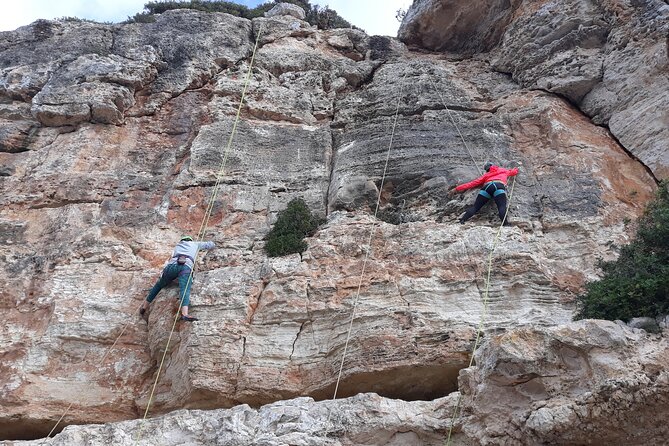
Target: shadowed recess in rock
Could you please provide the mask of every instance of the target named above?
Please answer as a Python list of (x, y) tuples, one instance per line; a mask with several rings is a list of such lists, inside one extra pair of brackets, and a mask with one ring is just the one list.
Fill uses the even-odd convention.
[[(443, 397), (457, 390), (457, 379), (459, 371), (467, 366), (467, 362), (455, 364), (445, 364), (413, 367), (409, 366), (375, 372), (369, 372), (354, 374), (341, 380), (337, 394), (337, 398), (346, 398), (361, 393), (374, 392), (384, 397), (409, 401), (415, 401), (419, 400), (428, 401)], [(330, 399), (334, 393), (335, 382), (324, 389), (313, 392), (309, 395), (316, 400)]]
[[(53, 427), (55, 420), (45, 420), (43, 419), (37, 420), (18, 417), (16, 418), (4, 419), (0, 420), (0, 441), (13, 440), (34, 440), (46, 437)], [(68, 424), (63, 423), (54, 431), (54, 435), (60, 433)]]

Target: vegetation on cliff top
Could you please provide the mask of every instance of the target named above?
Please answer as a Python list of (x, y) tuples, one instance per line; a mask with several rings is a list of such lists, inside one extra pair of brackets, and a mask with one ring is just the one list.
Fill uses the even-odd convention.
[[(208, 12), (221, 12), (249, 19), (260, 17), (280, 2), (276, 1), (268, 2), (252, 8), (229, 1), (215, 0), (170, 0), (166, 1), (152, 1), (144, 4), (144, 11), (128, 18), (127, 22), (155, 22), (155, 14), (160, 14), (166, 11), (176, 9), (193, 9)], [(303, 8), (306, 14), (305, 20), (321, 29), (327, 29), (351, 27), (350, 23), (343, 19), (336, 11), (329, 8), (310, 4), (309, 0), (282, 0), (282, 2), (295, 4)]]
[(638, 224), (636, 236), (630, 244), (621, 248), (620, 255), (616, 261), (600, 263), (603, 274), (602, 280), (589, 283), (586, 287), (586, 293), (578, 298), (578, 311), (576, 319), (593, 318), (627, 321), (634, 317), (652, 317), (669, 314), (669, 182), (665, 182), (660, 185), (655, 197), (648, 205)]

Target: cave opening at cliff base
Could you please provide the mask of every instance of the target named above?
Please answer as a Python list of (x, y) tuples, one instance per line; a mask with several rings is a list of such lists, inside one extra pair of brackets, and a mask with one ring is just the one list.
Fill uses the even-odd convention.
[[(29, 419), (13, 417), (8, 419), (0, 419), (0, 442), (5, 441), (37, 440), (47, 437), (56, 423), (57, 419)], [(68, 424), (62, 421), (53, 432), (52, 436), (61, 432)]]
[[(353, 374), (342, 379), (337, 393), (337, 398), (346, 398), (362, 393), (376, 393), (383, 397), (408, 401), (431, 401), (448, 395), (458, 389), (457, 382), (459, 371), (468, 366), (468, 362), (430, 365), (404, 366), (391, 369)], [(317, 401), (331, 399), (333, 394), (336, 383), (332, 383), (325, 388), (313, 392), (309, 395)]]

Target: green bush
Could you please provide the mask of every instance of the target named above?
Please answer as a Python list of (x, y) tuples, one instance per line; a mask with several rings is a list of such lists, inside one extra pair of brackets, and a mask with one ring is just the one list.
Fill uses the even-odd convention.
[(265, 250), (270, 257), (275, 257), (282, 256), (294, 253), (303, 253), (307, 248), (307, 244), (303, 239), (307, 236), (313, 234), (321, 222), (318, 218), (314, 216), (304, 201), (298, 198), (292, 200), (288, 203), (287, 208), (279, 212), (276, 222), (266, 238)]
[(639, 221), (636, 236), (630, 244), (621, 248), (620, 255), (616, 261), (599, 263), (604, 275), (601, 280), (587, 284), (585, 294), (578, 297), (578, 312), (575, 319), (592, 318), (627, 321), (634, 317), (654, 317), (669, 313), (669, 183), (665, 182), (660, 185), (655, 197), (649, 204)]
[[(151, 21), (148, 17), (175, 9), (193, 9), (208, 12), (221, 12), (249, 19), (257, 18), (262, 16), (279, 2), (275, 1), (262, 4), (254, 8), (249, 7), (229, 1), (215, 0), (168, 0), (166, 1), (150, 1), (144, 5), (144, 12), (139, 13), (132, 17), (128, 17), (127, 23)], [(345, 20), (335, 11), (326, 6), (311, 5), (309, 0), (284, 0), (284, 2), (295, 4), (303, 8), (306, 14), (306, 21), (323, 29), (328, 29), (344, 27), (351, 27), (350, 23)]]
[(193, 9), (208, 12), (221, 12), (242, 17), (247, 17), (250, 8), (243, 5), (228, 1), (215, 1), (197, 0), (173, 1), (155, 1), (149, 2), (144, 5), (145, 10), (151, 14), (160, 14), (169, 10), (180, 9)]
[(314, 5), (306, 10), (306, 21), (312, 25), (316, 25), (320, 29), (324, 29), (347, 28), (351, 27), (351, 24), (340, 16), (336, 11), (331, 9), (327, 6), (323, 7), (319, 7), (318, 5)]
[(136, 13), (134, 16), (130, 17), (124, 22), (122, 23), (152, 23), (156, 21), (155, 17), (156, 16), (150, 13)]

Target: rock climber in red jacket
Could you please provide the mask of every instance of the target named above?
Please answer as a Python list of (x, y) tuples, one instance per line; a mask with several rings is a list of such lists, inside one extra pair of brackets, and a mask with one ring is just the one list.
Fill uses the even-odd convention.
[(473, 205), (467, 209), (465, 213), (460, 219), (460, 223), (464, 223), (483, 207), (492, 197), (497, 206), (500, 219), (504, 222), (504, 226), (510, 224), (505, 217), (507, 210), (506, 185), (508, 177), (518, 175), (518, 168), (510, 169), (505, 169), (488, 162), (484, 167), (486, 173), (474, 180), (457, 186), (454, 190), (461, 192), (475, 187), (482, 186)]

